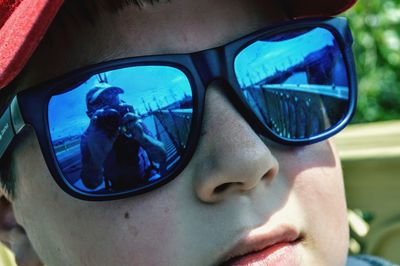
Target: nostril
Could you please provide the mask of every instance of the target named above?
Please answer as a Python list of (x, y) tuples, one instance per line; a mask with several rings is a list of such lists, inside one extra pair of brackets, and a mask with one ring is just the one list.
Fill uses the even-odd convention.
[(229, 183), (225, 183), (218, 186), (214, 189), (214, 193), (219, 194), (225, 192), (230, 186), (231, 188), (231, 186), (236, 184), (240, 185), (243, 183), (237, 182), (227, 182)]
[(218, 194), (223, 192), (227, 190), (230, 185), (230, 183), (226, 183), (222, 184), (218, 186), (214, 189), (214, 193)]
[(266, 180), (268, 184), (272, 182), (273, 179), (277, 172), (277, 171), (272, 169), (266, 173), (262, 178), (262, 180)]

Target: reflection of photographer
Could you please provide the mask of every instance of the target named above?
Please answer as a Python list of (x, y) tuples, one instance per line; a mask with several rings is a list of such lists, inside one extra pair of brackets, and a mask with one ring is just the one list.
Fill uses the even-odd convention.
[[(116, 189), (120, 187), (134, 187), (143, 182), (145, 182), (152, 176), (165, 169), (166, 153), (163, 143), (155, 139), (150, 132), (142, 122), (132, 106), (119, 99), (119, 94), (125, 92), (120, 88), (111, 86), (104, 83), (89, 91), (86, 96), (87, 114), (90, 119), (90, 124), (81, 138), (82, 164), (81, 178), (86, 187), (93, 189), (96, 188), (106, 179), (106, 185)], [(153, 162), (159, 164), (159, 170), (154, 166)]]

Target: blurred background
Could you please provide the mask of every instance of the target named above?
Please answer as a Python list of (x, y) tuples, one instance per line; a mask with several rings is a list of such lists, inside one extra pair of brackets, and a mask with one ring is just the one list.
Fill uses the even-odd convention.
[[(359, 96), (357, 112), (351, 125), (335, 138), (338, 146), (343, 166), (349, 211), (349, 223), (351, 231), (350, 254), (357, 254), (366, 253), (383, 257), (396, 263), (400, 264), (400, 202), (400, 0), (359, 0), (357, 5), (344, 15), (348, 18), (353, 31), (355, 42), (354, 49), (359, 80)], [(4, 253), (4, 249), (0, 245), (0, 265), (13, 266), (11, 259), (2, 261), (1, 257), (11, 257), (10, 253)]]
[(400, 0), (359, 0), (358, 4), (348, 12), (344, 14), (349, 20), (354, 35), (355, 41), (354, 49), (359, 80), (359, 92), (358, 110), (352, 123), (360, 123), (389, 120), (400, 119)]
[(344, 172), (348, 206), (349, 210), (349, 221), (351, 232), (350, 253), (355, 254), (366, 253), (383, 257), (395, 263), (400, 264), (400, 119), (400, 0), (359, 0), (358, 4), (348, 12), (343, 15), (348, 18), (352, 28), (355, 41), (354, 49), (356, 60), (359, 82), (359, 96), (357, 112), (351, 125), (336, 137)]

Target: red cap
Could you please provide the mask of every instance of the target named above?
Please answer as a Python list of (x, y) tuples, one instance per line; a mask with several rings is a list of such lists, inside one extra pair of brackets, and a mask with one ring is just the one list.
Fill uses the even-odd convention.
[[(19, 73), (23, 68), (40, 42), (54, 18), (63, 2), (63, 0), (0, 0), (0, 88), (4, 87), (12, 81)], [(286, 0), (292, 16), (296, 18), (305, 17), (330, 16), (336, 15), (350, 8), (358, 0)]]

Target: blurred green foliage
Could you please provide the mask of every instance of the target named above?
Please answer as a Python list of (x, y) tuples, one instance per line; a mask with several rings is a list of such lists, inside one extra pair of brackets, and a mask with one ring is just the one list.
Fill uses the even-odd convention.
[(355, 41), (354, 49), (357, 67), (359, 83), (359, 93), (358, 108), (353, 123), (358, 123), (385, 120), (400, 119), (400, 0), (359, 0), (356, 6), (344, 15), (349, 19)]

